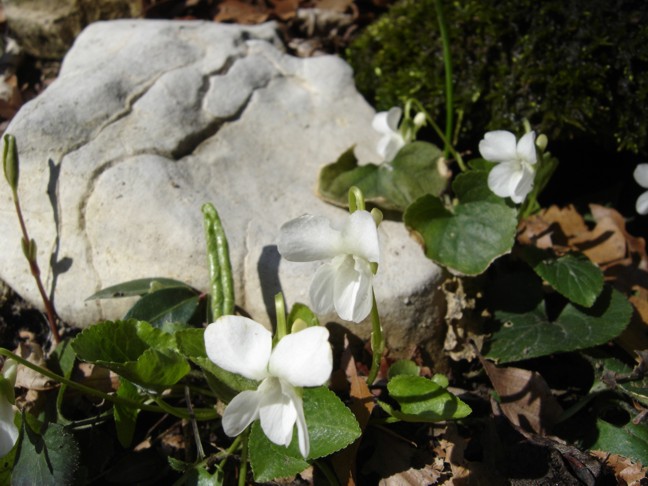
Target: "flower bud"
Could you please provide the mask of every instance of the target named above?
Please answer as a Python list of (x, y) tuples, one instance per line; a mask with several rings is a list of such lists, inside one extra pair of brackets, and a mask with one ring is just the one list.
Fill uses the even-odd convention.
[(536, 146), (541, 152), (545, 151), (548, 144), (548, 139), (546, 135), (544, 134), (540, 134), (537, 138), (535, 142)]
[(424, 113), (422, 112), (418, 112), (414, 118), (413, 122), (415, 126), (415, 127), (419, 128), (425, 125), (426, 123), (426, 117)]
[(3, 164), (4, 172), (7, 181), (13, 191), (16, 191), (18, 186), (19, 172), (19, 162), (15, 139), (14, 135), (6, 134), (4, 138)]

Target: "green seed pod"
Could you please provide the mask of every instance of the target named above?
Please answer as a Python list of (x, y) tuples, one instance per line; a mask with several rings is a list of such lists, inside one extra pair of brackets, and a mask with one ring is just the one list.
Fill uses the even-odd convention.
[(12, 190), (16, 191), (18, 186), (19, 172), (19, 161), (15, 138), (13, 135), (7, 134), (4, 137), (3, 166), (6, 179)]

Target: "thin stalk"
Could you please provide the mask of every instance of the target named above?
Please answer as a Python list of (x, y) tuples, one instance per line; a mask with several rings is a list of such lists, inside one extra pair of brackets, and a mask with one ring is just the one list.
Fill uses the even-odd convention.
[(349, 202), (349, 212), (352, 213), (358, 210), (365, 210), (365, 205), (364, 196), (361, 190), (357, 186), (352, 186), (349, 190), (348, 194)]
[(198, 460), (202, 460), (206, 457), (204, 451), (200, 437), (199, 431), (193, 408), (191, 401), (189, 387), (185, 385), (185, 399), (190, 417), (190, 421), (196, 444), (197, 452)]
[(420, 102), (416, 100), (412, 100), (415, 105), (419, 111), (425, 114), (427, 120), (430, 124), (436, 133), (457, 162), (462, 172), (466, 172), (467, 168), (460, 154), (455, 150), (451, 141), (441, 130), (437, 123), (434, 120)]
[(444, 155), (447, 159), (450, 151), (450, 144), (453, 128), (453, 113), (454, 109), (453, 104), (452, 64), (449, 42), (449, 38), (443, 12), (442, 0), (436, 0), (435, 4), (443, 48), (444, 67), (445, 75), (446, 121), (445, 132), (445, 140)]
[(243, 441), (241, 455), (241, 460), (239, 472), (238, 482), (238, 486), (246, 486), (247, 470), (247, 462), (248, 448), (249, 428), (242, 433)]
[(49, 326), (56, 345), (60, 343), (61, 340), (57, 325), (59, 319), (54, 307), (45, 290), (41, 278), (41, 274), (39, 266), (37, 262), (35, 247), (35, 243), (29, 237), (28, 233), (22, 212), (19, 199), (18, 194), (16, 189), (12, 189), (15, 208), (23, 236), (22, 241), (23, 250), (30, 266), (30, 270), (34, 278), (40, 295), (44, 305)]
[(288, 334), (287, 319), (286, 317), (285, 304), (283, 297), (283, 294), (280, 292), (274, 296), (275, 305), (276, 321), (275, 344)]
[[(153, 398), (160, 406), (155, 406), (122, 397), (115, 395), (110, 395), (93, 388), (83, 385), (59, 375), (47, 369), (42, 368), (3, 348), (0, 348), (0, 355), (13, 359), (17, 362), (47, 377), (76, 389), (86, 394), (124, 406), (160, 413), (166, 412), (180, 418), (186, 419), (190, 418), (189, 414), (183, 410), (169, 405), (159, 399)], [(215, 410), (207, 409), (200, 409), (194, 411), (198, 420), (211, 420), (217, 418), (218, 414)]]
[(382, 356), (384, 349), (384, 343), (383, 334), (374, 291), (372, 289), (372, 298), (373, 300), (371, 312), (372, 330), (371, 337), (372, 359), (371, 369), (367, 378), (367, 384), (370, 385), (375, 381), (379, 370)]

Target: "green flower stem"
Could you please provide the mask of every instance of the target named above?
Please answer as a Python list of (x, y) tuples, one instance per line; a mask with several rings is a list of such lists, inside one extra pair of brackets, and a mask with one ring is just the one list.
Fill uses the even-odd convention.
[[(225, 460), (232, 455), (235, 450), (239, 447), (242, 439), (242, 435), (239, 435), (233, 442), (228, 449), (209, 456), (195, 463), (193, 468), (188, 469), (172, 486), (184, 486), (187, 482), (187, 478), (192, 474), (195, 469), (202, 467), (209, 467), (216, 462), (221, 460)], [(222, 464), (220, 464), (215, 467), (222, 472), (223, 471)]]
[[(452, 144), (450, 139), (443, 133), (438, 125), (427, 111), (419, 101), (414, 99), (412, 101), (416, 106), (419, 111), (425, 114), (427, 120), (430, 124), (439, 137), (444, 143), (446, 149), (450, 152), (457, 162), (462, 172), (466, 172), (467, 168), (460, 154), (454, 148)], [(446, 158), (448, 157), (444, 155)]]
[(445, 142), (444, 153), (444, 157), (448, 158), (450, 150), (450, 145), (453, 129), (453, 113), (454, 109), (453, 104), (452, 64), (449, 42), (449, 38), (443, 12), (442, 4), (442, 0), (436, 0), (435, 4), (443, 48), (444, 66), (445, 74), (446, 108)]
[(212, 204), (207, 203), (202, 206), (203, 219), (207, 249), (210, 278), (212, 319), (216, 319), (224, 315), (231, 315), (234, 311), (234, 288), (231, 264), (229, 256), (229, 246), (223, 226), (217, 211)]
[(283, 298), (283, 294), (280, 292), (274, 296), (275, 303), (276, 323), (276, 330), (274, 338), (274, 342), (275, 344), (284, 337), (288, 334), (287, 322), (285, 308), (285, 303)]
[[(73, 381), (32, 363), (26, 360), (4, 348), (0, 348), (0, 355), (13, 359), (17, 362), (41, 374), (58, 382), (76, 389), (86, 394), (121, 405), (138, 409), (160, 413), (166, 412), (182, 419), (190, 419), (190, 414), (183, 409), (171, 406), (165, 402), (158, 398), (153, 398), (159, 406), (150, 405), (115, 395), (111, 395)], [(197, 420), (213, 420), (219, 416), (215, 410), (209, 409), (195, 409), (194, 413)]]
[(243, 437), (242, 442), (241, 461), (240, 465), (238, 481), (238, 486), (246, 486), (247, 470), (248, 442), (249, 434), (249, 427), (240, 435)]
[(372, 298), (373, 300), (371, 312), (372, 330), (371, 337), (372, 359), (371, 369), (367, 378), (367, 384), (370, 385), (375, 381), (379, 370), (382, 356), (384, 349), (384, 339), (374, 291), (372, 289)]
[(348, 196), (349, 198), (349, 212), (352, 213), (358, 210), (365, 210), (365, 203), (364, 196), (361, 190), (357, 186), (352, 186), (349, 190)]

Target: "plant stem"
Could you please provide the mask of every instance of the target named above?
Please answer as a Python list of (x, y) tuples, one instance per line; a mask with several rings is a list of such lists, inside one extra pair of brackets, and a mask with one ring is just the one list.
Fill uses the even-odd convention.
[(280, 292), (275, 295), (274, 299), (275, 303), (276, 321), (276, 330), (274, 338), (275, 344), (288, 334), (287, 321), (285, 307), (285, 303), (283, 298), (283, 294)]
[(45, 308), (50, 329), (56, 345), (60, 343), (61, 339), (58, 330), (57, 323), (59, 319), (52, 302), (47, 295), (40, 277), (41, 273), (37, 261), (35, 249), (31, 250), (35, 245), (29, 237), (20, 204), (17, 189), (12, 188), (14, 203), (19, 222), (23, 236), (22, 241), (23, 250), (30, 266), (30, 270), (36, 282), (37, 287)]
[(447, 159), (450, 151), (450, 145), (453, 129), (453, 113), (454, 109), (453, 104), (452, 66), (448, 34), (443, 12), (442, 4), (442, 0), (436, 0), (435, 4), (443, 48), (443, 52), (445, 76), (446, 113), (445, 140), (444, 155)]
[(248, 448), (249, 428), (242, 433), (243, 441), (241, 455), (241, 460), (239, 472), (238, 482), (238, 486), (245, 486), (247, 477), (247, 462)]
[(383, 334), (374, 291), (372, 289), (372, 298), (373, 300), (371, 312), (372, 330), (371, 337), (372, 359), (372, 365), (367, 380), (367, 384), (370, 385), (375, 381), (379, 370), (382, 356), (384, 349), (384, 343)]
[[(159, 406), (150, 405), (115, 395), (111, 395), (73, 381), (32, 363), (13, 353), (4, 348), (0, 348), (0, 355), (8, 357), (25, 366), (41, 374), (58, 382), (76, 389), (86, 394), (121, 405), (138, 409), (160, 413), (169, 413), (177, 417), (185, 419), (190, 419), (190, 414), (182, 409), (167, 404), (158, 398), (153, 398)], [(211, 420), (217, 418), (218, 414), (215, 410), (207, 409), (199, 409), (194, 411), (197, 420)]]
[(234, 314), (234, 292), (232, 271), (227, 238), (221, 220), (215, 207), (211, 203), (207, 203), (202, 206), (203, 219), (208, 258), (211, 290), (211, 304), (212, 316), (214, 320), (221, 316)]

